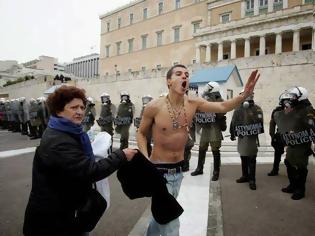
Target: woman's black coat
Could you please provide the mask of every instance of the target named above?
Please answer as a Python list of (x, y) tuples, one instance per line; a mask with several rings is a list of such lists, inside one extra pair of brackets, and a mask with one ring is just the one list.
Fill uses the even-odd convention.
[(76, 223), (75, 212), (78, 208), (86, 199), (86, 195), (93, 183), (102, 179), (108, 176), (118, 169), (126, 159), (125, 154), (120, 150), (115, 151), (106, 158), (96, 162), (84, 154), (80, 140), (74, 135), (49, 128), (47, 128), (43, 136), (39, 147), (37, 148), (33, 162), (32, 188), (26, 210), (25, 215), (23, 230), (24, 235), (30, 236), (39, 235), (43, 236), (52, 235), (56, 235), (60, 236), (67, 235), (79, 235), (82, 231)]

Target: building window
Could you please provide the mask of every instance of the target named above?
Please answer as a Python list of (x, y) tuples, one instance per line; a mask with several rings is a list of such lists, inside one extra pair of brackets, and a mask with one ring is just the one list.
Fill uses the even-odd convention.
[(262, 7), (267, 7), (268, 5), (268, 0), (259, 0), (259, 6)]
[(283, 8), (283, 1), (281, 0), (274, 0), (274, 2), (273, 6), (275, 11), (280, 10)]
[(225, 13), (221, 15), (220, 16), (220, 22), (222, 23), (226, 23), (230, 22), (230, 13)]
[(200, 20), (199, 22), (195, 22), (191, 23), (193, 24), (193, 33), (196, 33), (197, 31), (200, 27)]
[(146, 34), (147, 35), (143, 35), (141, 36), (142, 40), (142, 49), (146, 49), (147, 47), (147, 39), (148, 35)]
[(121, 18), (119, 17), (117, 21), (117, 24), (119, 30), (121, 27)]
[(254, 8), (254, 0), (246, 0), (246, 9), (249, 10), (253, 10)]
[(156, 31), (157, 37), (157, 46), (161, 46), (162, 45), (162, 41), (163, 31), (158, 31), (157, 33)]
[(223, 60), (225, 60), (229, 59), (229, 53), (224, 53), (223, 56)]
[(105, 48), (105, 57), (108, 58), (110, 53), (110, 45), (107, 45)]
[(128, 51), (129, 53), (133, 52), (133, 45), (134, 39), (132, 38), (133, 39), (129, 39), (128, 42)]
[(130, 13), (129, 18), (130, 24), (133, 24), (134, 17), (133, 13)]
[(233, 97), (233, 90), (229, 89), (227, 89), (227, 100), (234, 98)]
[(180, 7), (180, 0), (175, 0), (175, 9), (179, 9)]
[(159, 15), (163, 13), (163, 2), (159, 2), (158, 7), (158, 13)]
[(143, 19), (147, 19), (147, 8), (144, 8), (143, 11)]
[(312, 47), (311, 43), (305, 43), (304, 45), (303, 43), (301, 49), (304, 50), (308, 50), (312, 49)]
[(111, 31), (110, 30), (110, 22), (107, 22), (107, 32)]
[(174, 42), (179, 42), (180, 40), (180, 27), (174, 27)]
[(121, 40), (120, 42), (116, 42), (117, 51), (117, 55), (120, 55), (121, 53)]

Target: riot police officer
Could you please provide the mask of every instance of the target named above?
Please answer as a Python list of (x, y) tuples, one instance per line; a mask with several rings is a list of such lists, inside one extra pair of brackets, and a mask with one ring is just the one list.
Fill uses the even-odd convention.
[(110, 95), (106, 93), (103, 93), (101, 96), (101, 111), (99, 119), (97, 121), (98, 125), (101, 127), (101, 131), (105, 131), (111, 135), (113, 138), (113, 123), (115, 106), (111, 103)]
[(249, 182), (249, 188), (252, 190), (256, 190), (256, 160), (258, 149), (259, 143), (258, 134), (264, 133), (263, 120), (263, 114), (262, 110), (259, 106), (254, 103), (254, 95), (247, 98), (241, 105), (241, 106), (234, 111), (230, 126), (231, 140), (235, 140), (238, 136), (238, 146), (237, 148), (241, 158), (242, 174), (240, 178), (235, 181), (238, 183)]
[(84, 114), (84, 118), (82, 122), (84, 132), (87, 132), (94, 124), (95, 119), (96, 115), (95, 105), (94, 101), (92, 97), (87, 97), (87, 101), (85, 110)]
[[(212, 181), (217, 181), (219, 177), (221, 161), (220, 151), (221, 145), (223, 138), (222, 131), (226, 131), (226, 118), (225, 113), (211, 113), (197, 112), (195, 116), (195, 121), (197, 125), (201, 126), (202, 130), (200, 140), (198, 159), (198, 165), (195, 171), (191, 173), (192, 177), (203, 173), (203, 168), (205, 161), (206, 153), (210, 144), (213, 156), (214, 167), (213, 170)], [(209, 82), (207, 85), (202, 97), (208, 101), (215, 102), (219, 102), (223, 101), (220, 92), (220, 85), (216, 82)]]
[(39, 116), (38, 113), (38, 112), (40, 108), (38, 102), (33, 98), (31, 98), (30, 101), (29, 113), (30, 121), (30, 139), (35, 139), (40, 138), (40, 130), (39, 126), (41, 125), (41, 121)]
[(279, 99), (282, 106), (283, 110), (276, 112), (274, 116), (277, 125), (286, 149), (285, 165), (286, 165), (289, 182), (288, 186), (281, 189), (284, 193), (292, 193), (291, 199), (295, 200), (299, 200), (305, 197), (305, 184), (308, 172), (307, 168), (309, 155), (312, 155), (311, 143), (315, 141), (315, 111), (307, 99), (306, 91), (302, 92), (299, 87), (295, 87), (281, 94)]
[(129, 93), (126, 91), (122, 91), (120, 94), (121, 101), (118, 107), (117, 115), (115, 119), (115, 126), (116, 124), (115, 130), (119, 135), (120, 133), (120, 149), (123, 149), (128, 147), (129, 133), (130, 126), (133, 120), (133, 116), (134, 112), (133, 104), (130, 99)]
[(49, 114), (48, 109), (46, 103), (46, 98), (44, 97), (40, 97), (36, 99), (39, 107), (38, 114), (40, 120), (39, 133), (40, 137), (41, 137), (44, 131), (47, 127), (49, 118)]
[[(137, 131), (140, 125), (141, 120), (144, 109), (148, 103), (152, 100), (153, 100), (153, 97), (150, 95), (144, 95), (142, 98), (142, 107), (141, 111), (140, 116), (135, 118), (134, 121), (134, 126), (136, 127)], [(148, 154), (150, 157), (152, 149), (151, 143), (152, 139), (152, 134), (149, 132), (147, 136), (147, 146)]]
[(6, 124), (5, 126), (5, 100), (4, 98), (0, 98), (0, 126), (3, 128), (5, 128)]
[(21, 134), (24, 135), (28, 135), (28, 123), (30, 119), (29, 118), (29, 105), (25, 98), (26, 97), (22, 97), (20, 98), (19, 99), (19, 118), (21, 125), (22, 129), (21, 130)]

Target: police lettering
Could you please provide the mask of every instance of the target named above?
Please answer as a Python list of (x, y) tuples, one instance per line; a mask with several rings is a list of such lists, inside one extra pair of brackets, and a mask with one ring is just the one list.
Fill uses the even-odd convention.
[(295, 133), (293, 133), (283, 134), (282, 137), (286, 145), (288, 145), (292, 146), (307, 143), (311, 142), (315, 142), (315, 133), (311, 128), (310, 130), (306, 130)]
[(214, 113), (205, 113), (201, 112), (203, 113), (196, 113), (195, 117), (196, 123), (200, 124), (204, 124), (213, 123), (216, 121), (216, 114)]
[(256, 124), (242, 125), (235, 126), (235, 130), (236, 136), (246, 136), (257, 135), (261, 133), (263, 128), (262, 123), (254, 123)]

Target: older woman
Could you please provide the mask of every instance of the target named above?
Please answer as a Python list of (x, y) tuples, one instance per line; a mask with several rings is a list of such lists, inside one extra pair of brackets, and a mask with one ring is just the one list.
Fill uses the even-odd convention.
[(24, 235), (34, 236), (35, 235), (81, 235), (85, 231), (77, 222), (76, 217), (76, 213), (80, 206), (86, 201), (88, 192), (91, 190), (93, 183), (107, 177), (119, 168), (123, 162), (131, 160), (137, 151), (130, 149), (117, 150), (112, 153), (106, 158), (96, 163), (94, 157), (89, 139), (86, 133), (82, 129), (81, 123), (83, 119), (84, 111), (86, 103), (86, 98), (83, 90), (70, 86), (62, 86), (52, 94), (48, 98), (47, 102), (51, 115), (48, 126), (43, 135), (40, 145), (37, 149), (33, 163), (33, 168), (32, 187), (25, 215), (23, 231)]

